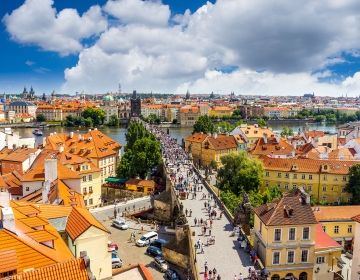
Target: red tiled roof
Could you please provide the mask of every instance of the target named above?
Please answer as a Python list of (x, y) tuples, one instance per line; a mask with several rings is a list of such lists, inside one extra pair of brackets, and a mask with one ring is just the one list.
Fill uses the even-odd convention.
[(315, 249), (323, 249), (338, 248), (340, 251), (342, 248), (342, 246), (333, 239), (325, 232), (323, 230), (321, 224), (317, 224), (315, 227), (316, 230), (315, 235)]
[[(265, 204), (253, 209), (256, 214), (264, 224), (272, 226), (279, 225), (290, 225), (313, 224), (317, 223), (312, 210), (309, 204), (303, 203), (300, 193), (286, 193), (279, 201), (275, 201), (271, 203)], [(285, 210), (287, 209), (292, 210), (292, 214), (290, 216)]]

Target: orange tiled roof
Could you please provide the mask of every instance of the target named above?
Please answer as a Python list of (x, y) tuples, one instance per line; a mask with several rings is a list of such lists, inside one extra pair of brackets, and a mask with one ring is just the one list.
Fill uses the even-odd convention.
[(26, 234), (37, 242), (44, 242), (54, 240), (58, 239), (57, 238), (56, 236), (45, 230), (38, 230), (31, 232), (27, 232)]
[(207, 135), (208, 134), (200, 133), (195, 133), (191, 135), (186, 138), (186, 141), (193, 142), (201, 143), (206, 139)]
[(110, 232), (93, 216), (92, 216), (88, 210), (83, 208), (75, 207), (72, 210), (70, 215), (69, 215), (66, 227), (66, 230), (72, 240), (74, 240), (92, 226), (96, 227), (97, 228), (106, 232)]
[[(313, 224), (317, 223), (312, 210), (309, 204), (303, 203), (301, 199), (301, 195), (297, 193), (285, 193), (279, 201), (275, 201), (271, 203), (265, 204), (258, 207), (254, 208), (254, 211), (263, 223), (270, 226), (283, 225), (290, 225)], [(286, 212), (286, 210), (292, 211), (291, 215), (287, 214), (291, 212)]]
[(60, 263), (55, 264), (39, 268), (35, 270), (21, 273), (11, 276), (8, 280), (56, 280), (54, 279), (61, 280), (88, 280), (90, 279), (87, 273), (84, 260), (82, 259), (73, 259), (75, 260), (70, 260), (66, 262)]
[(0, 253), (0, 261), (1, 259), (0, 266), (0, 273), (2, 272), (13, 271), (17, 269), (17, 261), (16, 250), (15, 250), (11, 248), (7, 248), (9, 249), (1, 250)]
[(207, 141), (209, 141), (209, 142), (211, 146), (214, 150), (220, 150), (235, 149), (239, 146), (237, 146), (237, 142), (233, 135), (228, 135), (220, 134), (215, 137), (211, 136), (212, 137), (208, 136)]
[[(328, 160), (321, 160), (302, 158), (285, 159), (281, 158), (272, 158), (265, 156), (258, 157), (261, 159), (264, 165), (265, 170), (284, 171), (290, 172), (291, 171), (302, 172), (317, 173), (324, 172), (322, 173), (336, 174), (347, 175), (351, 166), (357, 163), (356, 161), (350, 161)], [(327, 165), (327, 171), (323, 170), (321, 171), (321, 167)]]
[(29, 217), (21, 219), (20, 220), (22, 223), (31, 228), (39, 227), (40, 226), (44, 226), (48, 224), (48, 222), (43, 219), (36, 216), (34, 217)]
[(342, 246), (328, 235), (327, 233), (323, 231), (322, 226), (319, 224), (318, 224), (314, 227), (316, 227), (315, 238), (315, 249), (335, 249), (342, 250)]
[(287, 155), (292, 154), (293, 151), (295, 156), (295, 150), (292, 145), (291, 145), (286, 141), (281, 138), (271, 137), (267, 138), (266, 142), (263, 137), (258, 139), (254, 147), (251, 151), (251, 154), (256, 155)]
[(311, 137), (313, 138), (322, 137), (326, 134), (325, 133), (324, 131), (311, 130), (313, 131), (307, 131), (306, 130), (305, 135), (307, 138)]
[(3, 161), (7, 161), (22, 162), (29, 158), (30, 154), (34, 153), (38, 150), (37, 149), (29, 148), (19, 148), (15, 150), (14, 150), (6, 155), (6, 156), (2, 158)]
[(359, 215), (360, 215), (360, 205), (354, 205), (350, 206), (346, 205), (344, 206), (319, 206), (313, 207), (313, 212), (317, 220), (317, 221), (321, 222), (330, 221), (339, 221), (343, 220), (350, 221), (352, 217)]
[(246, 137), (251, 138), (259, 138), (264, 136), (265, 133), (268, 137), (269, 137), (274, 134), (273, 131), (267, 128), (255, 127), (257, 126), (252, 125), (248, 125), (244, 127), (240, 126), (239, 129), (244, 133)]

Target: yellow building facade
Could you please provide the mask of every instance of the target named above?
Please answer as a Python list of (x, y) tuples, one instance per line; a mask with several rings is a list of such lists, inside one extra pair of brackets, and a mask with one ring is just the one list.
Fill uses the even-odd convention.
[(292, 193), (283, 196), (278, 202), (270, 203), (260, 206), (254, 209), (255, 214), (254, 225), (254, 248), (265, 267), (270, 273), (270, 280), (279, 280), (289, 276), (301, 280), (313, 279), (313, 272), (315, 253), (315, 229), (316, 221), (309, 204), (309, 198), (302, 194), (296, 193)]
[(208, 113), (210, 117), (218, 117), (218, 118), (231, 116), (233, 112), (233, 109), (231, 107), (223, 106), (216, 106), (212, 108), (211, 108)]
[(131, 179), (130, 179), (125, 184), (125, 186), (126, 190), (140, 192), (142, 192), (146, 194), (149, 194), (155, 191), (155, 182), (152, 180)]
[(221, 164), (221, 157), (222, 157), (231, 153), (239, 150), (239, 146), (235, 137), (231, 135), (220, 134), (218, 135), (209, 135), (201, 133), (194, 133), (185, 139), (185, 150), (191, 154), (193, 158), (193, 162), (199, 165), (204, 166), (209, 166), (212, 161), (216, 162), (219, 167)]
[(277, 186), (283, 191), (288, 191), (298, 187), (303, 187), (315, 200), (329, 203), (340, 202), (347, 202), (351, 199), (351, 195), (345, 191), (345, 187), (349, 179), (348, 173), (351, 166), (357, 162), (351, 161), (321, 160), (307, 159), (299, 159), (301, 158), (292, 159), (272, 158), (265, 156), (261, 156), (260, 158), (264, 164), (264, 179), (263, 188), (270, 186)]

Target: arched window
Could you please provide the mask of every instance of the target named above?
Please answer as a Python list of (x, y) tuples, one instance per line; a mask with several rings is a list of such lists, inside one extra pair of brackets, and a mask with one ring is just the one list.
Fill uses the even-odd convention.
[(300, 280), (307, 280), (307, 273), (306, 272), (302, 272), (301, 274), (300, 272), (299, 279)]
[(272, 276), (271, 279), (272, 280), (280, 280), (280, 276), (277, 274), (276, 274)]

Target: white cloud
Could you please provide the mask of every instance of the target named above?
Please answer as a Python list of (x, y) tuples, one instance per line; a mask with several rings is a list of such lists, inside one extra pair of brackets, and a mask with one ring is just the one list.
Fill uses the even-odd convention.
[(75, 53), (82, 50), (81, 40), (92, 36), (98, 34), (106, 29), (107, 25), (106, 19), (102, 15), (100, 6), (92, 6), (81, 17), (75, 9), (64, 9), (58, 12), (53, 8), (53, 0), (26, 0), (24, 4), (3, 18), (7, 31), (11, 34), (11, 38), (17, 42), (37, 45), (46, 50), (58, 52), (63, 55), (67, 55), (71, 53)]
[[(360, 88), (360, 73), (348, 78), (342, 83), (322, 82), (318, 80), (331, 77), (331, 73), (326, 69), (330, 65), (344, 62), (341, 52), (357, 53), (356, 49), (360, 44), (360, 2), (356, 0), (336, 1), (321, 0), (317, 1), (307, 0), (299, 2), (280, 0), (219, 0), (214, 4), (208, 2), (192, 14), (188, 11), (171, 19), (169, 7), (158, 2), (135, 0), (109, 0), (103, 8), (107, 13), (119, 19), (112, 27), (103, 33), (94, 45), (81, 51), (77, 65), (65, 70), (65, 82), (61, 90), (71, 92), (83, 90), (93, 93), (115, 90), (119, 81), (127, 92), (136, 89), (142, 91), (175, 92), (185, 92), (188, 88), (193, 92), (212, 92), (227, 93), (233, 90), (237, 93), (270, 94), (301, 94), (312, 92), (322, 95), (336, 95), (344, 93), (357, 95)], [(228, 66), (238, 69), (231, 74), (213, 70)]]
[(171, 13), (168, 5), (163, 5), (160, 1), (154, 2), (156, 1), (130, 0), (109, 0), (104, 7), (104, 10), (111, 15), (119, 19), (122, 23), (127, 24), (142, 24), (148, 26), (167, 26)]

